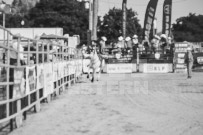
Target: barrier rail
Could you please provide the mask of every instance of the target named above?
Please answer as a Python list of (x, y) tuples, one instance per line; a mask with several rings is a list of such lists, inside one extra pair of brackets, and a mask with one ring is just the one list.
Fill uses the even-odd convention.
[[(0, 44), (0, 110), (0, 125), (6, 122), (10, 122), (10, 128), (12, 131), (14, 122), (17, 128), (22, 124), (23, 116), (26, 120), (26, 112), (30, 109), (34, 107), (36, 113), (40, 111), (40, 104), (42, 100), (46, 99), (47, 102), (50, 102), (52, 95), (59, 95), (67, 87), (74, 83), (77, 78), (82, 74), (82, 61), (81, 56), (76, 49), (66, 47), (58, 43), (56, 44), (49, 42), (52, 40), (36, 40), (12, 34), (6, 29), (0, 26), (0, 29), (3, 29), (5, 34), (4, 39)], [(24, 50), (21, 49), (23, 45)]]
[[(156, 54), (151, 49), (145, 50), (141, 50), (138, 48), (130, 49), (126, 49), (122, 48), (120, 52), (121, 54), (119, 58), (116, 58), (116, 53), (114, 54), (111, 53), (111, 50), (113, 50), (113, 48), (105, 48), (105, 54), (108, 55), (114, 55), (108, 60), (110, 64), (111, 63), (129, 63), (136, 63), (137, 59), (138, 58), (140, 62), (145, 63), (151, 63), (155, 62), (162, 63), (173, 63), (173, 51), (172, 49), (164, 51), (160, 49), (156, 50)], [(159, 55), (158, 57), (157, 55), (158, 53)], [(159, 58), (156, 58), (157, 57)]]

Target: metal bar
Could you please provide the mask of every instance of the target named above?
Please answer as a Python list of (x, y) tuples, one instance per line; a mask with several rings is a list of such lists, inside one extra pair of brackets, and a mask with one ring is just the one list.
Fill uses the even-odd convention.
[(28, 40), (28, 50), (27, 61), (27, 65), (30, 65), (30, 40)]
[(36, 64), (39, 64), (39, 45), (37, 41), (36, 44)]

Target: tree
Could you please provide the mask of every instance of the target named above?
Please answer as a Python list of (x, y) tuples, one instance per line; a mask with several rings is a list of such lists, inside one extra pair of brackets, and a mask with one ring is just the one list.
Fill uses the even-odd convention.
[(195, 42), (202, 42), (203, 40), (203, 15), (197, 15), (190, 13), (189, 15), (185, 17), (181, 17), (176, 20), (176, 24), (173, 24), (173, 33), (175, 41), (180, 42), (184, 41)]
[(31, 6), (28, 4), (23, 4), (22, 0), (14, 0), (13, 6), (16, 6), (21, 8), (16, 8), (17, 10), (17, 14), (13, 15), (8, 15), (6, 19), (7, 24), (6, 27), (21, 27), (21, 21), (23, 20), (25, 21), (25, 25), (23, 27), (59, 27), (63, 28), (64, 34), (69, 34), (70, 36), (75, 35), (80, 35), (81, 41), (83, 41), (87, 39), (88, 22), (88, 11), (89, 10), (85, 9), (84, 2), (79, 2), (75, 0), (40, 0), (34, 7), (30, 9), (25, 6)]
[(85, 7), (83, 2), (78, 2), (75, 0), (42, 0), (38, 3), (37, 3), (35, 7), (31, 9), (29, 13), (28, 20), (30, 20), (30, 26), (33, 27), (62, 27), (64, 31), (64, 33), (68, 33), (70, 35), (80, 35), (81, 39), (81, 40), (85, 40), (87, 38), (86, 33), (87, 35), (88, 23), (88, 11)]
[[(110, 9), (108, 13), (103, 17), (103, 21), (99, 21), (98, 27), (99, 27), (98, 37), (105, 36), (106, 36), (109, 42), (112, 42), (117, 41), (118, 37), (121, 36), (122, 36), (122, 10), (114, 7), (113, 9)], [(142, 34), (142, 30), (141, 26), (137, 17), (137, 13), (135, 12), (131, 9), (127, 9), (127, 17), (126, 32), (126, 36), (130, 36), (131, 37), (135, 34), (136, 34), (140, 37)]]

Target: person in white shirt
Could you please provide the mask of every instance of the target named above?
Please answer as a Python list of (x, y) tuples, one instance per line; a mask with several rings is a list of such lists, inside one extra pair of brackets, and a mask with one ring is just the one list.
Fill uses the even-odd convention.
[(139, 48), (139, 44), (138, 37), (139, 36), (135, 35), (132, 37), (132, 41), (133, 47), (132, 45), (133, 53), (133, 58), (136, 58), (137, 56), (137, 49)]
[(126, 40), (125, 44), (126, 42), (126, 49), (128, 55), (132, 49), (132, 41), (130, 37), (126, 37), (125, 42)]
[[(23, 44), (17, 43), (19, 42), (14, 42), (11, 47), (11, 48), (15, 50), (10, 50), (10, 64), (13, 65), (17, 65), (17, 60), (18, 56), (20, 60), (20, 64), (23, 65), (24, 65), (24, 54), (23, 53), (24, 49), (22, 45)], [(19, 47), (19, 53), (18, 50), (18, 45)]]
[(99, 52), (102, 54), (106, 53), (105, 52), (105, 50), (104, 50), (106, 46), (105, 42), (107, 41), (107, 38), (103, 36), (102, 36), (100, 41), (99, 42)]
[(151, 41), (151, 50), (153, 54), (157, 53), (158, 48), (159, 50), (159, 45), (160, 37), (157, 35), (155, 35), (153, 39)]

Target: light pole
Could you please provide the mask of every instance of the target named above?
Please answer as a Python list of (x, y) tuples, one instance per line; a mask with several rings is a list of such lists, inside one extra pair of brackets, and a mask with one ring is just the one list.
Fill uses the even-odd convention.
[(97, 0), (77, 0), (80, 2), (84, 1), (85, 3), (86, 10), (88, 7), (89, 9), (89, 28), (87, 33), (88, 37), (87, 36), (88, 40), (88, 45), (92, 44), (91, 43), (91, 40), (97, 40), (97, 30), (98, 14), (99, 1)]
[(123, 18), (123, 32), (122, 30), (123, 34), (123, 38), (125, 39), (126, 35), (126, 18), (127, 14), (126, 16), (127, 12), (126, 14), (126, 8), (127, 0), (123, 0), (122, 8), (122, 12), (123, 16), (122, 14)]

